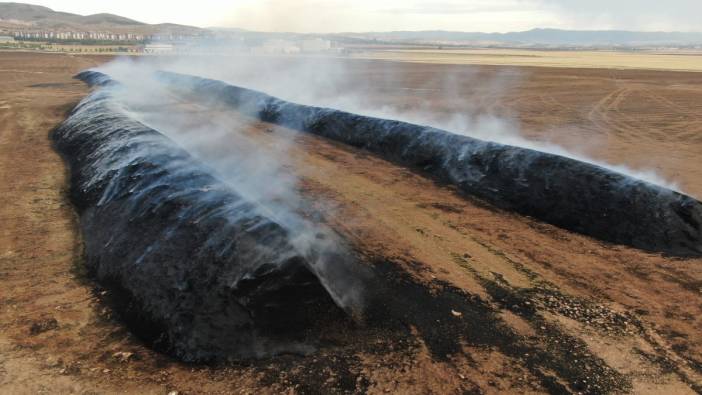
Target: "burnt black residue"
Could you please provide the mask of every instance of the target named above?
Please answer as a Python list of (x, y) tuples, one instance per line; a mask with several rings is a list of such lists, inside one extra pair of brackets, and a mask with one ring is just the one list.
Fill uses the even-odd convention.
[[(363, 327), (350, 330), (338, 339), (316, 353), (301, 359), (289, 356), (267, 360), (260, 364), (265, 385), (282, 383), (295, 388), (302, 393), (364, 393), (369, 383), (361, 372), (363, 366), (356, 356), (362, 353), (382, 357), (393, 354), (390, 366), (401, 377), (405, 361), (413, 360), (420, 341), (430, 352), (432, 359), (451, 365), (456, 357), (465, 356), (470, 362), (471, 356), (465, 354), (464, 346), (495, 350), (511, 358), (539, 381), (539, 389), (555, 394), (570, 393), (597, 394), (624, 391), (630, 388), (629, 380), (592, 354), (582, 341), (565, 333), (558, 327), (546, 321), (532, 309), (513, 309), (534, 327), (537, 333), (533, 338), (526, 338), (514, 332), (499, 316), (500, 310), (487, 301), (444, 282), (435, 280), (428, 284), (419, 281), (402, 269), (398, 263), (371, 257), (374, 275), (369, 285), (367, 320)], [(522, 297), (510, 289), (495, 283), (488, 289), (498, 304), (525, 305)], [(476, 388), (476, 384), (466, 379), (461, 390), (469, 393)]]
[(39, 84), (33, 84), (28, 86), (31, 88), (62, 88), (68, 86), (69, 86), (69, 84), (63, 83), (37, 83)]
[(364, 116), (331, 109), (295, 104), (255, 91), (226, 84), (218, 81), (162, 71), (161, 79), (177, 87), (221, 102), (257, 119), (308, 132), (364, 149), (400, 164), (421, 170), (441, 181), (455, 185), (465, 194), (482, 199), (498, 207), (534, 217), (560, 227), (611, 242), (651, 251), (683, 256), (699, 256), (702, 252), (702, 203), (686, 195), (591, 164), (553, 154), (480, 140), (421, 125)]
[(370, 315), (377, 326), (394, 326), (396, 330), (404, 325), (414, 327), (436, 360), (446, 360), (460, 352), (463, 344), (495, 348), (504, 354), (518, 360), (536, 377), (540, 379), (543, 387), (557, 393), (566, 389), (559, 386), (557, 378), (566, 383), (571, 391), (585, 393), (605, 393), (628, 388), (628, 380), (590, 352), (583, 342), (562, 332), (558, 327), (547, 322), (532, 310), (518, 293), (495, 282), (485, 285), (493, 298), (510, 306), (521, 306), (514, 311), (528, 320), (539, 333), (536, 339), (528, 340), (518, 335), (497, 316), (499, 310), (477, 296), (469, 294), (449, 284), (436, 280), (428, 287), (400, 273), (391, 263), (377, 262), (374, 266), (377, 273), (376, 279), (385, 285), (375, 289), (383, 289), (388, 294), (379, 293), (370, 305)]

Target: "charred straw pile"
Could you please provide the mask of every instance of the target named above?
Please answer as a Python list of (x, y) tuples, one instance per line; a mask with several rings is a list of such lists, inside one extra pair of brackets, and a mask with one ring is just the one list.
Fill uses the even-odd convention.
[(279, 352), (305, 352), (313, 342), (322, 320), (345, 319), (346, 315), (321, 281), (318, 268), (292, 245), (290, 231), (270, 217), (261, 207), (238, 194), (234, 187), (222, 182), (207, 168), (161, 133), (129, 118), (110, 93), (120, 86), (99, 73), (84, 73), (79, 77), (92, 84), (102, 86), (82, 101), (52, 135), (55, 144), (71, 167), (71, 198), (79, 213), (85, 244), (86, 263), (90, 272), (103, 286), (116, 294), (117, 309), (133, 331), (150, 343), (186, 361), (198, 361), (254, 357)]
[(321, 136), (367, 150), (402, 165), (418, 169), (440, 181), (455, 185), (462, 193), (484, 200), (498, 207), (536, 218), (560, 227), (606, 241), (630, 246), (649, 251), (681, 256), (698, 256), (702, 254), (702, 203), (686, 195), (591, 164), (558, 155), (466, 137), (430, 127), (354, 114), (332, 109), (296, 104), (255, 91), (204, 78), (161, 71), (160, 78), (174, 86), (226, 104), (251, 117)]

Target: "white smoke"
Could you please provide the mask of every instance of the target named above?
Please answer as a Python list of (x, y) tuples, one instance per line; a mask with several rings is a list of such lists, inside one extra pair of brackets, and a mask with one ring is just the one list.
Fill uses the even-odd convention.
[[(114, 90), (113, 95), (130, 118), (134, 119), (164, 134), (210, 168), (219, 179), (228, 184), (247, 201), (256, 202), (266, 215), (289, 232), (291, 245), (311, 263), (311, 267), (337, 304), (355, 317), (361, 317), (363, 305), (362, 273), (353, 271), (361, 269), (353, 265), (350, 249), (335, 233), (325, 226), (304, 219), (301, 213), (308, 212), (311, 205), (298, 191), (298, 172), (304, 164), (295, 162), (289, 152), (294, 143), (295, 134), (281, 128), (264, 127), (214, 103), (203, 103), (201, 98), (191, 100), (166, 86), (156, 78), (155, 73), (161, 65), (146, 64), (126, 59), (110, 63), (99, 69), (120, 83), (120, 88)], [(331, 204), (324, 207), (330, 211)]]
[[(480, 68), (467, 66), (446, 67), (436, 74), (422, 73), (423, 81), (402, 71), (395, 63), (319, 57), (290, 57), (226, 55), (122, 59), (104, 66), (101, 70), (138, 89), (146, 107), (172, 100), (150, 76), (155, 70), (167, 70), (221, 80), (236, 85), (254, 89), (294, 102), (338, 109), (376, 117), (394, 119), (436, 127), (455, 133), (490, 141), (538, 150), (590, 163), (674, 190), (681, 190), (676, 182), (664, 178), (653, 169), (633, 168), (620, 163), (608, 163), (588, 157), (584, 149), (573, 150), (554, 143), (526, 138), (521, 131), (516, 115), (505, 114), (504, 108), (500, 108), (504, 96), (517, 86), (524, 76), (522, 69), (510, 68), (488, 74), (480, 72)], [(260, 200), (294, 189), (295, 179), (292, 168), (282, 172), (279, 160), (252, 155), (258, 143), (239, 135), (236, 144), (226, 144), (225, 150), (217, 155), (220, 171), (227, 172), (223, 167), (234, 166), (245, 171), (228, 173)], [(236, 122), (224, 112), (207, 123), (191, 123), (187, 130), (177, 126), (188, 124), (187, 118), (171, 112), (162, 121), (158, 116), (143, 120), (160, 130), (179, 130), (173, 137), (182, 144), (198, 150), (222, 138), (236, 128), (225, 126)], [(267, 147), (276, 158), (284, 158), (291, 138), (279, 139), (275, 146)], [(274, 184), (251, 180), (266, 180), (275, 175), (280, 182)], [(163, 92), (162, 98), (153, 98), (157, 92)], [(248, 174), (243, 179), (237, 174)], [(295, 201), (300, 198), (287, 196)]]
[(548, 142), (530, 140), (521, 133), (517, 117), (508, 115), (500, 106), (505, 94), (519, 84), (523, 76), (516, 68), (486, 75), (474, 67), (452, 67), (422, 83), (417, 83), (417, 77), (396, 71), (398, 67), (394, 63), (343, 59), (303, 57), (265, 57), (231, 55), (227, 56), (189, 56), (158, 58), (125, 58), (109, 63), (99, 69), (124, 85), (115, 93), (132, 117), (163, 133), (211, 168), (220, 179), (234, 186), (236, 191), (248, 200), (257, 202), (273, 220), (288, 228), (294, 247), (311, 262), (320, 279), (337, 303), (351, 313), (360, 315), (363, 302), (362, 287), (340, 269), (339, 256), (348, 256), (348, 248), (330, 229), (307, 220), (300, 214), (308, 208), (306, 200), (298, 191), (298, 173), (303, 163), (295, 163), (289, 152), (295, 145), (295, 132), (268, 126), (254, 120), (248, 120), (214, 102), (203, 102), (202, 96), (193, 101), (163, 85), (155, 77), (155, 71), (165, 70), (221, 80), (239, 86), (255, 89), (286, 100), (431, 126), (476, 138), (543, 151), (588, 162), (678, 191), (677, 185), (662, 178), (654, 171), (604, 163)]
[[(457, 66), (441, 68), (441, 73), (422, 73), (419, 77), (428, 79), (422, 81), (394, 63), (323, 57), (292, 57), (221, 55), (217, 56), (186, 56), (132, 61), (138, 68), (161, 69), (221, 80), (235, 85), (258, 90), (283, 99), (299, 103), (333, 108), (376, 117), (400, 120), (429, 126), (480, 139), (542, 151), (590, 163), (677, 191), (681, 190), (677, 182), (665, 178), (652, 168), (633, 168), (623, 163), (609, 163), (589, 157), (584, 146), (578, 149), (568, 148), (546, 140), (529, 139), (522, 133), (516, 114), (509, 114), (502, 105), (502, 100), (511, 89), (515, 89), (524, 77), (522, 69), (506, 68), (496, 72), (483, 73), (479, 67)], [(106, 66), (105, 71), (110, 72), (111, 66)]]

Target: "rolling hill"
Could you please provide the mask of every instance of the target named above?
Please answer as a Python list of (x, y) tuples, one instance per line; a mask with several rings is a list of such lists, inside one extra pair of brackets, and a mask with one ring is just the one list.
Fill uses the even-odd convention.
[(77, 30), (81, 31), (90, 30), (96, 30), (114, 33), (131, 33), (150, 34), (159, 33), (192, 34), (204, 31), (197, 27), (165, 23), (161, 24), (149, 24), (109, 13), (102, 13), (84, 16), (70, 13), (55, 11), (46, 7), (28, 4), (11, 2), (9, 3), (0, 3), (0, 27), (17, 30), (33, 30), (42, 29), (56, 31), (62, 31)]
[(697, 45), (702, 44), (702, 33), (696, 32), (644, 32), (613, 30), (594, 30), (590, 31), (547, 29), (533, 29), (527, 31), (503, 33), (462, 32), (452, 31), (401, 31), (357, 33), (342, 33), (341, 36), (395, 43), (467, 45), (478, 44), (503, 45), (533, 45), (556, 46), (641, 46), (664, 45)]

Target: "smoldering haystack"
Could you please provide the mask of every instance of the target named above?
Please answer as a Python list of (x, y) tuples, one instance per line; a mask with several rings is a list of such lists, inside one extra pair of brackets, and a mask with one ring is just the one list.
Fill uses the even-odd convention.
[(129, 118), (112, 97), (111, 91), (120, 87), (101, 73), (83, 73), (80, 78), (100, 87), (81, 102), (51, 136), (71, 168), (71, 198), (80, 216), (87, 268), (100, 284), (113, 293), (117, 311), (133, 332), (156, 347), (186, 361), (206, 361), (258, 357), (281, 352), (308, 352), (326, 320), (348, 320), (347, 311), (337, 306), (329, 292), (329, 281), (321, 282), (314, 265), (293, 247), (289, 230), (268, 216), (265, 209), (239, 195), (234, 186), (222, 182), (206, 167), (161, 133)]
[(160, 78), (174, 87), (196, 93), (209, 100), (216, 100), (252, 117), (321, 136), (367, 150), (394, 162), (417, 169), (440, 181), (454, 185), (464, 194), (481, 199), (497, 207), (532, 217), (560, 227), (605, 241), (677, 256), (702, 256), (702, 203), (687, 195), (592, 164), (545, 152), (476, 139), (425, 126), (398, 121), (365, 116), (332, 109), (298, 104), (279, 99), (260, 92), (227, 84), (220, 81), (170, 72), (160, 72)]

